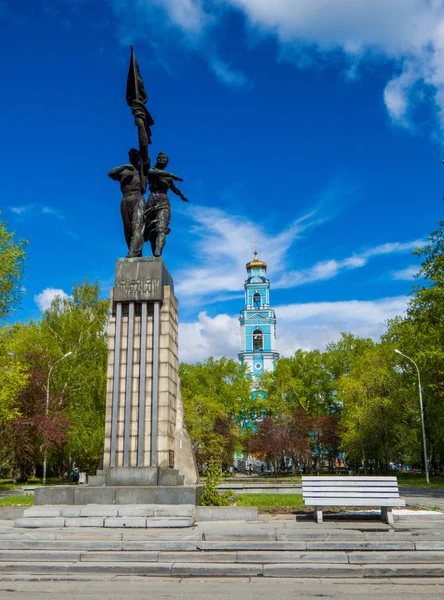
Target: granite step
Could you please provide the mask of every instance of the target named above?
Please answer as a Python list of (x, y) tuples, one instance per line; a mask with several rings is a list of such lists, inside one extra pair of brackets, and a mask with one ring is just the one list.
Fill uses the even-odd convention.
[(71, 527), (92, 528), (173, 528), (192, 527), (195, 522), (195, 505), (95, 505), (88, 505), (66, 506), (62, 505), (36, 506), (25, 510), (22, 518), (16, 519), (15, 528), (67, 528)]
[(58, 561), (30, 561), (24, 562), (9, 560), (0, 563), (0, 580), (10, 578), (12, 574), (17, 579), (37, 579), (44, 573), (59, 576), (70, 576), (74, 574), (94, 574), (112, 577), (118, 575), (126, 575), (152, 577), (164, 576), (179, 577), (221, 577), (312, 578), (369, 578), (413, 578), (417, 577), (438, 578), (444, 577), (444, 565), (432, 563), (422, 564), (413, 563), (403, 564), (378, 563), (372, 564), (323, 563), (264, 563), (176, 562), (140, 562)]

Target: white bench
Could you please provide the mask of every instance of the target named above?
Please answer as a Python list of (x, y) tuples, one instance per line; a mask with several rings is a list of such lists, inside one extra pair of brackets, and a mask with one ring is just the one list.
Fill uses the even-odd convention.
[(351, 476), (347, 477), (335, 476), (302, 476), (302, 493), (305, 506), (314, 506), (314, 518), (317, 523), (322, 523), (322, 506), (372, 506), (381, 507), (381, 519), (390, 524), (394, 522), (392, 510), (393, 507), (405, 506), (405, 500), (400, 499), (398, 485), (396, 477), (362, 476)]

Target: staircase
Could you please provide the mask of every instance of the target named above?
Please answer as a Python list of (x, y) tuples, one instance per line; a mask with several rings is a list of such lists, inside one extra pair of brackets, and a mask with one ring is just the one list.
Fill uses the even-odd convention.
[[(165, 527), (124, 529), (104, 526), (78, 527), (66, 522), (70, 519), (122, 519), (139, 518), (122, 516), (36, 517), (29, 513), (23, 519), (64, 519), (64, 526), (53, 524), (46, 528), (31, 529), (18, 520), (15, 527), (5, 521), (0, 522), (0, 580), (15, 579), (84, 579), (100, 577), (112, 579), (120, 575), (187, 578), (192, 577), (262, 577), (356, 579), (363, 580), (428, 577), (444, 577), (444, 518), (396, 520), (392, 527), (375, 520), (356, 522), (325, 521), (321, 526), (308, 520), (299, 522), (294, 519), (247, 522), (206, 522), (183, 528)], [(141, 518), (163, 519), (161, 514)], [(176, 514), (176, 519), (187, 518)]]

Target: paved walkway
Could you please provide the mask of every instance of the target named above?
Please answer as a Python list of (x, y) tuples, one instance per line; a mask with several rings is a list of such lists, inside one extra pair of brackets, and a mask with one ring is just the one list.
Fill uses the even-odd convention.
[(399, 486), (400, 496), (406, 500), (407, 504), (439, 509), (444, 510), (444, 489), (440, 488), (412, 487), (403, 486)]

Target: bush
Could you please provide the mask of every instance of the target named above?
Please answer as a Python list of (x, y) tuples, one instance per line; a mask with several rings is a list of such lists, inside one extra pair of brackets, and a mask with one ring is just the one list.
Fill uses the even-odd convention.
[(226, 492), (222, 495), (219, 495), (218, 486), (223, 480), (223, 475), (222, 475), (219, 463), (215, 458), (210, 458), (207, 464), (206, 479), (204, 486), (204, 493), (201, 498), (200, 503), (203, 506), (229, 506), (234, 496), (232, 492)]

